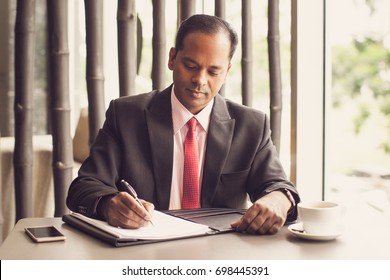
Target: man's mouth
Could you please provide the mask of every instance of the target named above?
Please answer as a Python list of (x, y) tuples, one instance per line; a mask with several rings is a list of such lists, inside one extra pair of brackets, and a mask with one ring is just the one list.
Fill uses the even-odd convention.
[(199, 96), (205, 94), (203, 91), (201, 91), (193, 89), (188, 89), (188, 90), (192, 95)]

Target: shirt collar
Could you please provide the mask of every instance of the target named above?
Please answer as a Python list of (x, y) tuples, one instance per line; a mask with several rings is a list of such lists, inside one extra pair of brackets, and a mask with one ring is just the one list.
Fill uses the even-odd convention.
[(174, 93), (174, 85), (171, 92), (171, 99), (172, 113), (173, 125), (174, 135), (193, 117), (195, 117), (203, 129), (207, 132), (208, 130), (210, 117), (212, 109), (214, 102), (214, 98), (209, 102), (205, 108), (201, 110), (198, 114), (194, 115), (179, 101)]

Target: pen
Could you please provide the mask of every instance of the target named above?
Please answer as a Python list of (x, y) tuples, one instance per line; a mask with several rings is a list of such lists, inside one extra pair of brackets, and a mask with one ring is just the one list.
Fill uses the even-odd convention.
[[(141, 207), (147, 211), (143, 204), (141, 202), (138, 198), (138, 196), (136, 192), (133, 188), (127, 181), (123, 180), (121, 180), (121, 183), (122, 185), (126, 190), (136, 201)], [(154, 225), (152, 221), (150, 219), (149, 222), (153, 225)]]

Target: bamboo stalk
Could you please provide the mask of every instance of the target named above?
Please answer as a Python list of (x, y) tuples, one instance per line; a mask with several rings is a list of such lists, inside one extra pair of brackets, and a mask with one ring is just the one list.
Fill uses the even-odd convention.
[[(2, 243), (3, 239), (3, 226), (4, 222), (3, 207), (3, 200), (2, 191), (0, 191), (0, 243)], [(2, 153), (0, 153), (0, 190), (3, 190), (2, 182), (1, 177), (2, 179)], [(0, 151), (1, 149), (1, 141), (0, 143)], [(1, 130), (0, 132), (0, 138), (1, 136)]]
[(298, 9), (298, 0), (292, 0), (291, 4), (291, 65), (290, 78), (291, 86), (290, 119), (291, 117), (290, 126), (290, 179), (292, 183), (297, 184), (297, 166), (298, 138), (297, 139), (298, 109), (297, 105), (298, 103), (298, 83), (297, 85), (298, 76), (297, 72), (298, 66), (297, 56), (298, 50)]
[[(215, 14), (216, 16), (221, 18), (224, 19), (226, 18), (226, 1), (224, 0), (215, 0)], [(223, 85), (220, 90), (219, 93), (221, 96), (225, 96), (225, 85)]]
[[(0, 45), (0, 61), (2, 62), (0, 65), (0, 121), (0, 130), (3, 136), (8, 136), (13, 135), (13, 122), (11, 119), (10, 108), (12, 108), (13, 104), (10, 104), (11, 101), (7, 93), (10, 91), (10, 87), (11, 83), (10, 74), (12, 68), (11, 65), (13, 58), (10, 54), (12, 53), (11, 46), (6, 39), (2, 39)], [(11, 38), (9, 23), (14, 20), (13, 14), (10, 12), (12, 8), (11, 7), (13, 4), (8, 1), (0, 1), (0, 26), (2, 26), (2, 30), (3, 34), (2, 38)]]
[(226, 0), (215, 0), (215, 14), (216, 16), (221, 18), (224, 19), (226, 18)]
[(87, 61), (86, 78), (87, 82), (88, 100), (89, 105), (88, 109), (89, 129), (89, 144), (93, 143), (97, 135), (99, 130), (103, 126), (105, 109), (104, 100), (104, 87), (103, 54), (103, 0), (84, 0), (85, 7), (86, 29)]
[(252, 106), (252, 93), (253, 89), (252, 82), (252, 68), (253, 63), (252, 44), (252, 29), (251, 22), (252, 18), (251, 13), (251, 0), (242, 0), (242, 62), (241, 60), (242, 68), (242, 101), (243, 105)]
[(280, 149), (281, 127), (282, 101), (281, 69), (280, 63), (279, 24), (279, 0), (268, 0), (268, 44), (269, 64), (270, 86), (270, 119), (271, 123), (272, 139), (278, 153)]
[(153, 37), (152, 41), (153, 49), (153, 56), (152, 75), (153, 89), (161, 89), (165, 88), (165, 82), (166, 62), (165, 58), (166, 50), (166, 40), (165, 17), (165, 0), (153, 0)]
[(118, 56), (119, 74), (120, 96), (135, 95), (136, 61), (137, 54), (136, 51), (135, 35), (136, 31), (136, 22), (137, 18), (136, 13), (136, 0), (118, 0), (117, 16), (118, 40)]
[(69, 62), (68, 35), (68, 1), (62, 0), (47, 0), (48, 16), (48, 27), (50, 64), (50, 78), (49, 85), (51, 96), (51, 110), (52, 126), (53, 148), (53, 172), (55, 196), (55, 216), (62, 216), (68, 211), (65, 202), (68, 188), (72, 180), (73, 158), (72, 140), (70, 130), (70, 113), (69, 90)]
[(14, 103), (15, 125), (14, 173), (16, 213), (16, 221), (25, 217), (31, 217), (33, 213), (32, 200), (32, 186), (33, 178), (32, 174), (33, 156), (33, 147), (32, 142), (33, 134), (32, 130), (33, 118), (33, 92), (34, 70), (35, 20), (35, 1), (29, 1), (17, 0), (17, 7), (15, 29), (15, 99)]
[(136, 52), (137, 56), (136, 75), (140, 74), (139, 73), (140, 66), (141, 62), (143, 45), (143, 36), (142, 23), (138, 15), (137, 16), (137, 21), (136, 36), (137, 40), (136, 41)]
[(195, 14), (196, 8), (196, 1), (194, 0), (178, 0), (178, 6), (179, 4), (178, 11), (179, 14), (178, 17), (179, 20), (178, 25), (180, 25), (180, 23), (192, 15)]

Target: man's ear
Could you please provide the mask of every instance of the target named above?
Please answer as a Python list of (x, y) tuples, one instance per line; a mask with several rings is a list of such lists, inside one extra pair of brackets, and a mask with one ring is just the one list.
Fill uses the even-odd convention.
[(230, 62), (227, 69), (227, 73), (228, 73), (232, 65), (231, 64)]
[(174, 66), (175, 59), (176, 57), (176, 53), (175, 48), (172, 47), (169, 52), (168, 67), (171, 70), (173, 70)]
[(224, 83), (225, 83), (227, 76), (232, 65), (231, 64), (230, 62), (227, 68), (226, 74), (224, 79)]

